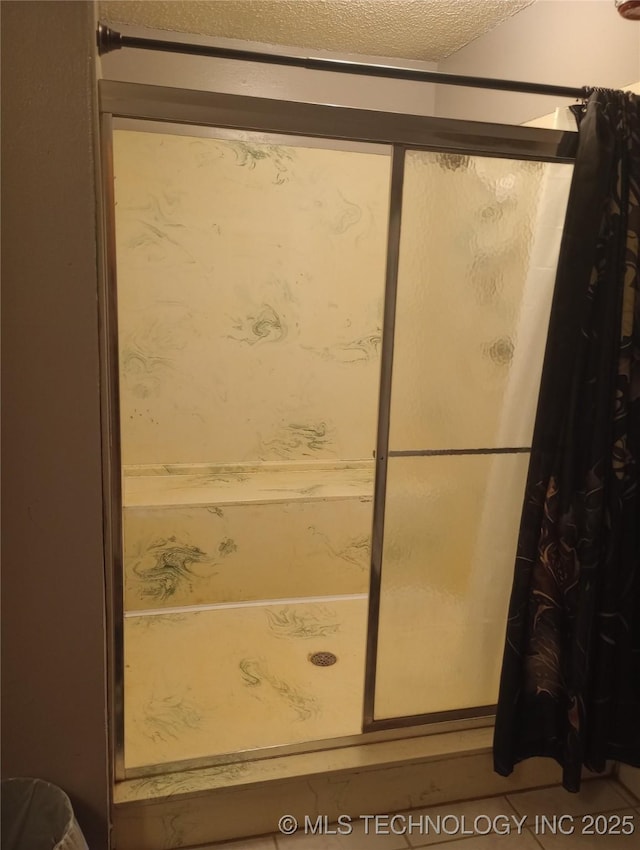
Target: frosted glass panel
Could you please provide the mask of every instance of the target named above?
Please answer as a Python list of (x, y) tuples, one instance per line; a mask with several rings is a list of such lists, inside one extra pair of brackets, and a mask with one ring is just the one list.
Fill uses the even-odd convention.
[(375, 446), (389, 185), (389, 156), (374, 153), (119, 130), (114, 133), (114, 151), (123, 464), (288, 462), (312, 459), (370, 459)]
[(452, 710), (495, 703), (503, 648), (505, 617), (511, 585), (520, 514), (529, 456), (525, 454), (393, 458), (389, 459), (374, 719)]
[(390, 449), (399, 450), (528, 446), (531, 439), (553, 286), (572, 168), (568, 165), (413, 151), (406, 154), (390, 428)]

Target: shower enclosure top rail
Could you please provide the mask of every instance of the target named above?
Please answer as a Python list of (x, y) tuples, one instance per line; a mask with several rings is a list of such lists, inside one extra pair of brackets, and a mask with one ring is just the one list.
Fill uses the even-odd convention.
[(534, 94), (547, 95), (585, 100), (598, 88), (588, 86), (574, 87), (450, 74), (420, 69), (333, 59), (329, 58), (296, 56), (224, 47), (125, 35), (99, 22), (97, 30), (97, 46), (100, 55), (122, 48), (130, 48), (179, 53), (214, 58), (223, 58), (303, 68), (309, 70), (318, 70), (395, 79)]

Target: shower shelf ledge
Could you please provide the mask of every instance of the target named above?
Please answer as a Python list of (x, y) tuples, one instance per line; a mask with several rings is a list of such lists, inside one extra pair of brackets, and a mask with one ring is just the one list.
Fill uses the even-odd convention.
[(128, 508), (200, 506), (220, 506), (238, 504), (267, 504), (276, 502), (307, 501), (322, 501), (352, 499), (372, 500), (375, 468), (373, 460), (355, 461), (281, 463), (206, 465), (130, 466), (123, 469), (123, 507)]

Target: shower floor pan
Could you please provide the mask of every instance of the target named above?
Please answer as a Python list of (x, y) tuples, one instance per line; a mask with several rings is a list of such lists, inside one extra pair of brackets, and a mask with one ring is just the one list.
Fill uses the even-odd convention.
[[(362, 726), (367, 601), (364, 597), (280, 603), (222, 606), (207, 610), (128, 616), (125, 621), (125, 755), (127, 769), (246, 750), (359, 734)], [(319, 667), (310, 662), (312, 654), (327, 651), (338, 657), (335, 665)]]

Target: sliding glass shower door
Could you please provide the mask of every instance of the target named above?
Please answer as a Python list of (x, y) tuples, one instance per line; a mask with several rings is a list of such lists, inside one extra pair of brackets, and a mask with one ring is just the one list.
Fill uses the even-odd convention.
[(386, 479), (375, 510), (384, 537), (374, 578), (378, 583), (372, 619), (377, 621), (377, 642), (370, 642), (369, 723), (413, 716), (433, 719), (490, 712), (496, 701), (505, 622), (557, 260), (572, 168), (565, 164), (409, 150), (404, 156), (398, 272), (390, 291), (395, 317), (392, 342), (388, 339), (384, 357), (392, 362), (390, 399), (383, 414), (378, 475)]
[(323, 749), (404, 734), (401, 727), (489, 715), (496, 700), (505, 620), (556, 266), (572, 167), (562, 134), (303, 104), (279, 104), (235, 96), (161, 91), (148, 101), (139, 87), (110, 83), (100, 87), (107, 121), (105, 166), (111, 242), (110, 285), (105, 296), (110, 423), (104, 444), (115, 498), (109, 521), (113, 557), (116, 761), (119, 778), (184, 767)]

